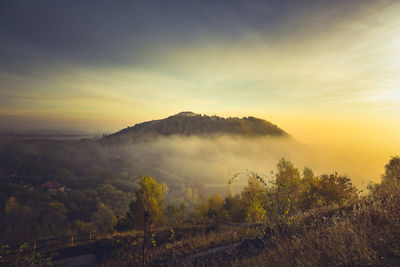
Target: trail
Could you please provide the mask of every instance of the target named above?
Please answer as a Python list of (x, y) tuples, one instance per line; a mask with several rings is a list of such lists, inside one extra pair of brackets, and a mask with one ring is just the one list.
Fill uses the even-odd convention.
[(258, 238), (249, 239), (241, 241), (237, 241), (232, 243), (222, 245), (204, 250), (192, 253), (192, 254), (182, 256), (163, 264), (162, 266), (193, 266), (199, 265), (204, 266), (213, 265), (218, 262), (218, 266), (223, 266), (228, 263), (224, 261), (228, 258), (234, 258), (238, 259), (244, 254), (249, 255), (250, 248), (252, 250), (252, 254), (256, 254), (265, 248), (265, 243), (262, 239)]

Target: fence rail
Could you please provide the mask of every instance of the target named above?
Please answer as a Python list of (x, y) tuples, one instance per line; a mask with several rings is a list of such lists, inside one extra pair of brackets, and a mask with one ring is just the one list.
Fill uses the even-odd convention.
[[(41, 252), (39, 253), (54, 252), (63, 249), (71, 247), (89, 245), (96, 241), (96, 232), (90, 232), (74, 235), (55, 238), (38, 240), (33, 242), (26, 243), (28, 251)], [(20, 246), (11, 247), (11, 251), (17, 251)]]

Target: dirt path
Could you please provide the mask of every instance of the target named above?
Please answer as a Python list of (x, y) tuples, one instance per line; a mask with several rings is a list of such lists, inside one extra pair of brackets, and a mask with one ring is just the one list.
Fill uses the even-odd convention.
[(265, 248), (265, 242), (259, 238), (255, 238), (242, 241), (239, 241), (232, 243), (219, 246), (201, 251), (193, 253), (189, 255), (181, 256), (174, 260), (164, 264), (164, 266), (194, 266), (198, 265), (203, 266), (215, 265), (211, 263), (219, 262), (218, 266), (219, 265), (223, 266), (229, 262), (225, 261), (226, 257), (236, 258), (243, 254), (243, 253), (248, 254), (250, 250), (254, 253), (256, 253)]

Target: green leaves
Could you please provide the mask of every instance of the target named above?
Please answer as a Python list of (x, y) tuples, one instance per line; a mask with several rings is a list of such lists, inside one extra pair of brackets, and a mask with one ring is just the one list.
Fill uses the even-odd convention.
[[(139, 188), (134, 191), (135, 199), (131, 202), (130, 206), (129, 215), (134, 225), (138, 226), (142, 226), (146, 220), (148, 224), (155, 224), (159, 223), (162, 218), (164, 214), (163, 209), (163, 190), (162, 185), (157, 182), (154, 177), (146, 176), (141, 176), (139, 183)], [(146, 214), (146, 219), (144, 215), (144, 214)]]

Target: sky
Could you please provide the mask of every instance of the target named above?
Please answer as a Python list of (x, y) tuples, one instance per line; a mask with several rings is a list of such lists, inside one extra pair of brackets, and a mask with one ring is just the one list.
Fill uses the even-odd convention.
[(0, 6), (0, 129), (13, 130), (39, 130), (43, 129), (84, 130), (109, 133), (139, 122), (166, 117), (182, 111), (191, 111), (202, 114), (226, 116), (255, 116), (274, 122), (298, 140), (327, 151), (343, 161), (350, 161), (362, 168), (370, 168), (374, 175), (378, 174), (385, 162), (400, 151), (400, 107), (400, 1), (390, 0), (349, 0), (245, 1), (233, 0), (131, 1), (125, 0), (67, 1), (39, 0), (35, 1), (2, 0)]

